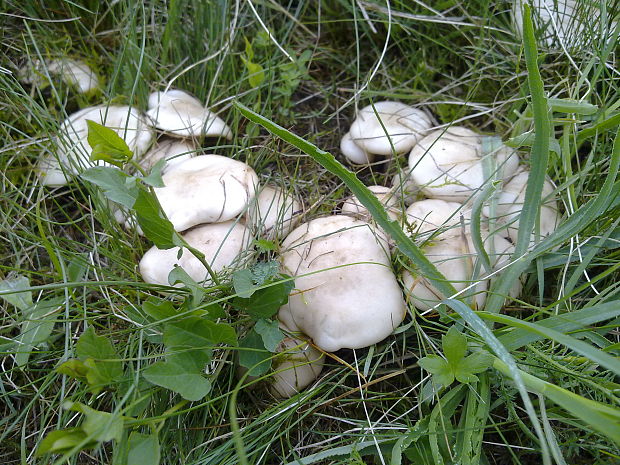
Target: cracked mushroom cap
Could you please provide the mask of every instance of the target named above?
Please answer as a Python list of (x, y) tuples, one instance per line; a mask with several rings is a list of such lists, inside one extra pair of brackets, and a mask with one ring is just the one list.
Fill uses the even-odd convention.
[(200, 155), (179, 163), (162, 176), (165, 187), (154, 189), (162, 208), (177, 231), (183, 231), (198, 224), (222, 222), (232, 219), (245, 211), (254, 197), (258, 179), (256, 174), (250, 166), (242, 162), (218, 155)]
[[(275, 397), (288, 398), (298, 393), (317, 379), (323, 368), (325, 357), (323, 353), (311, 345), (303, 335), (299, 334), (285, 336), (278, 346), (275, 352), (279, 354), (275, 359), (272, 368), (273, 374), (269, 390)], [(290, 332), (281, 322), (280, 328)]]
[[(77, 174), (82, 170), (97, 164), (89, 160), (93, 149), (88, 142), (88, 129), (87, 120), (91, 120), (112, 129), (125, 141), (136, 158), (140, 157), (152, 143), (153, 133), (147, 125), (141, 112), (128, 106), (102, 106), (85, 108), (73, 114), (61, 124), (56, 139), (56, 153), (59, 161), (69, 174)], [(48, 184), (51, 178), (47, 175), (49, 168), (58, 168), (59, 165), (50, 164), (50, 158), (44, 155), (41, 159), (37, 169), (42, 184)]]
[(173, 136), (190, 138), (207, 137), (217, 137), (221, 136), (229, 139), (233, 136), (231, 130), (221, 118), (202, 105), (200, 101), (188, 93), (180, 90), (170, 90), (166, 92), (153, 92), (149, 97), (147, 114), (152, 120), (155, 127)]
[[(412, 150), (409, 157), (409, 169), (412, 179), (421, 189), (426, 196), (451, 201), (466, 202), (484, 185), (490, 175), (485, 176), (483, 167), (482, 136), (464, 127), (454, 126), (449, 128), (435, 130), (423, 138)], [(500, 179), (509, 178), (518, 168), (518, 155), (511, 149), (503, 145), (488, 156), (493, 156), (497, 167), (501, 174)]]
[(295, 288), (291, 294), (288, 303), (280, 308), (278, 317), (289, 329), (306, 333), (320, 349), (327, 351), (334, 351), (344, 348), (356, 349), (366, 347), (379, 342), (389, 336), (405, 317), (406, 311), (402, 293), (391, 267), (387, 243), (370, 224), (342, 215), (336, 215), (314, 219), (301, 225), (290, 233), (283, 243), (281, 254), (282, 272), (295, 277)]
[[(193, 247), (204, 253), (206, 259), (214, 272), (218, 273), (226, 269), (240, 264), (243, 258), (243, 253), (247, 248), (251, 239), (249, 230), (242, 223), (231, 221), (221, 223), (200, 225), (183, 234), (184, 239)], [(179, 247), (163, 250), (154, 246), (145, 253), (139, 264), (140, 273), (144, 281), (151, 284), (168, 285), (168, 276), (175, 266), (181, 266), (186, 273), (198, 283), (209, 278), (207, 270), (201, 262), (187, 250), (184, 248), (179, 259), (178, 255), (180, 251)]]
[(272, 240), (276, 238), (286, 237), (293, 227), (297, 225), (303, 212), (302, 204), (293, 193), (285, 191), (279, 187), (266, 185), (262, 187), (255, 197), (248, 210), (248, 224), (252, 225), (260, 235)]
[(423, 111), (398, 102), (388, 101), (381, 101), (365, 107), (361, 110), (352, 124), (350, 130), (343, 138), (341, 145), (342, 152), (352, 163), (365, 164), (372, 162), (375, 155), (391, 156), (392, 152), (401, 153), (409, 151), (433, 124), (430, 117)]

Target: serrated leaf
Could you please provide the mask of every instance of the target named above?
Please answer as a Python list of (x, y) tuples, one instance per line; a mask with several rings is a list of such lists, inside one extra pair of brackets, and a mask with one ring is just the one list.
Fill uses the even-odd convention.
[(92, 161), (101, 160), (115, 165), (121, 167), (131, 159), (133, 155), (126, 142), (113, 130), (91, 120), (86, 120), (88, 127), (88, 134), (87, 139), (89, 144), (93, 149), (92, 153), (90, 157)]
[(56, 299), (43, 300), (36, 303), (31, 309), (23, 311), (23, 314), (20, 334), (16, 339), (17, 343), (15, 350), (15, 359), (16, 363), (19, 367), (26, 365), (33, 349), (48, 340), (53, 330), (55, 323), (55, 313), (59, 310), (63, 300), (62, 298), (54, 298)]
[(464, 357), (467, 350), (467, 338), (455, 326), (451, 326), (446, 335), (442, 336), (442, 346), (445, 357), (450, 365), (457, 366)]
[(493, 356), (489, 353), (485, 351), (480, 351), (467, 356), (461, 363), (458, 367), (457, 372), (467, 372), (475, 374), (480, 373), (486, 370), (492, 366), (493, 362)]
[(265, 350), (264, 344), (261, 336), (253, 329), (240, 341), (239, 361), (240, 365), (248, 369), (249, 376), (260, 376), (266, 373), (271, 368), (271, 359), (272, 355), (269, 351)]
[(105, 337), (96, 335), (92, 325), (81, 335), (76, 345), (76, 353), (83, 361), (85, 366), (89, 369), (86, 376), (90, 386), (96, 390), (101, 388), (106, 385), (114, 383), (122, 379), (123, 373), (123, 367), (118, 355), (111, 341)]
[(116, 414), (95, 410), (86, 405), (79, 402), (74, 402), (68, 401), (63, 404), (64, 408), (84, 414), (85, 418), (80, 427), (89, 438), (99, 442), (105, 442), (113, 440), (120, 440), (123, 432), (123, 421), (122, 417)]
[(165, 187), (162, 177), (162, 171), (167, 161), (164, 157), (152, 167), (149, 175), (145, 177), (140, 178), (142, 182), (153, 187), (162, 188), (160, 187)]
[(86, 170), (80, 174), (81, 178), (92, 183), (101, 188), (105, 196), (110, 200), (128, 208), (133, 208), (140, 190), (136, 185), (127, 184), (127, 180), (131, 177), (116, 168), (103, 166), (101, 167), (93, 167)]
[(183, 367), (175, 363), (165, 362), (157, 362), (143, 370), (142, 374), (145, 379), (154, 384), (163, 387), (179, 394), (188, 401), (197, 401), (203, 398), (210, 392), (211, 386), (210, 381), (198, 374), (186, 372)]
[(264, 348), (273, 353), (275, 352), (279, 344), (285, 337), (284, 333), (280, 330), (278, 322), (273, 320), (260, 319), (255, 323), (254, 329), (261, 337), (263, 342)]
[(160, 446), (158, 438), (156, 434), (144, 434), (137, 432), (132, 432), (129, 437), (128, 442), (129, 451), (128, 452), (127, 465), (158, 465), (160, 462)]
[[(71, 428), (49, 432), (39, 444), (36, 451), (36, 456), (41, 456), (46, 454), (55, 453), (59, 454), (67, 452), (71, 450), (86, 440), (87, 434), (80, 428)], [(89, 441), (82, 446), (81, 449), (87, 449), (96, 446), (97, 442), (95, 441)]]
[(1, 297), (10, 304), (23, 311), (30, 309), (33, 305), (32, 296), (32, 292), (24, 290), (30, 288), (30, 283), (28, 278), (24, 276), (20, 276), (12, 279), (6, 279), (0, 282), (0, 287)]
[(253, 245), (257, 247), (259, 250), (265, 252), (278, 250), (276, 245), (275, 242), (269, 240), (263, 239), (257, 239), (253, 241)]
[(152, 241), (157, 248), (162, 249), (169, 249), (178, 246), (183, 246), (171, 222), (166, 218), (156, 197), (143, 189), (139, 189), (135, 202), (133, 206), (135, 210), (138, 223), (147, 238)]

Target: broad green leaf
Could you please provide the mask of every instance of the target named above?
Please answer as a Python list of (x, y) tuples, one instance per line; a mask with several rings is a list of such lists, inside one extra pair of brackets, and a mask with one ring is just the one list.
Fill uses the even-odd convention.
[(254, 329), (261, 337), (265, 348), (270, 352), (274, 353), (279, 344), (285, 337), (284, 333), (280, 330), (278, 322), (273, 320), (260, 319), (255, 323)]
[(143, 370), (142, 374), (145, 379), (154, 384), (163, 387), (179, 394), (188, 401), (198, 401), (207, 395), (211, 389), (211, 385), (209, 380), (199, 374), (191, 373), (187, 373), (183, 367), (175, 363), (165, 362), (157, 362)]
[(253, 245), (257, 247), (260, 251), (266, 252), (273, 251), (277, 250), (277, 245), (272, 241), (271, 241), (264, 239), (257, 239), (253, 241)]
[(233, 302), (237, 306), (243, 309), (250, 315), (258, 319), (263, 318), (267, 319), (271, 317), (277, 312), (280, 307), (288, 302), (288, 298), (290, 293), (294, 287), (294, 282), (290, 280), (285, 281), (272, 284), (268, 287), (257, 290), (249, 299), (236, 298)]
[(80, 174), (81, 178), (92, 183), (101, 188), (104, 194), (108, 199), (128, 208), (133, 208), (140, 190), (135, 184), (127, 183), (130, 176), (116, 168), (103, 166), (101, 167), (93, 167), (86, 170)]
[(189, 289), (192, 295), (192, 305), (196, 306), (200, 304), (206, 295), (206, 289), (195, 281), (183, 268), (175, 264), (168, 276), (168, 282), (171, 286), (179, 283), (184, 284), (185, 287)]
[(0, 296), (6, 301), (20, 310), (25, 311), (29, 309), (33, 306), (32, 295), (32, 291), (27, 291), (30, 287), (30, 283), (28, 277), (20, 276), (12, 279), (6, 279), (0, 282)]
[(223, 323), (218, 323), (197, 317), (189, 317), (181, 321), (170, 323), (166, 325), (164, 343), (169, 347), (213, 348), (216, 344), (228, 344), (233, 346), (237, 344), (237, 338), (235, 330), (230, 325)]
[(493, 365), (493, 356), (487, 352), (482, 351), (470, 355), (464, 358), (460, 363), (453, 367), (455, 378), (462, 383), (470, 383), (479, 380), (475, 374), (485, 371)]
[(259, 86), (263, 83), (265, 79), (265, 75), (263, 67), (260, 64), (249, 61), (246, 61), (245, 64), (248, 70), (249, 75), (248, 80), (251, 87), (255, 88)]
[(155, 246), (160, 249), (168, 249), (182, 245), (174, 228), (171, 222), (166, 218), (156, 197), (152, 193), (140, 188), (133, 206), (136, 212), (137, 220), (145, 236), (154, 243)]
[(272, 354), (266, 350), (261, 336), (253, 329), (239, 342), (239, 361), (240, 365), (248, 369), (249, 376), (260, 376), (264, 374), (270, 369)]
[(83, 414), (85, 418), (80, 427), (90, 439), (100, 442), (104, 442), (114, 440), (120, 440), (123, 432), (123, 418), (119, 415), (101, 411), (95, 410), (84, 404), (77, 402), (66, 401), (62, 406), (67, 409), (78, 412)]
[(239, 297), (244, 298), (250, 298), (255, 291), (257, 287), (254, 282), (251, 270), (247, 269), (242, 269), (234, 272), (232, 277), (233, 285), (235, 292)]
[(81, 335), (76, 345), (76, 354), (84, 361), (84, 365), (88, 367), (87, 379), (92, 388), (100, 388), (106, 385), (115, 383), (122, 379), (123, 373), (122, 363), (111, 341), (105, 337), (96, 335), (92, 325)]
[(91, 120), (86, 120), (88, 127), (88, 143), (93, 149), (91, 156), (91, 160), (102, 160), (108, 163), (121, 167), (131, 159), (133, 155), (126, 142), (113, 130)]
[(170, 348), (169, 349), (166, 354), (166, 363), (177, 365), (186, 373), (201, 374), (203, 373), (206, 365), (211, 359), (211, 351), (207, 349), (190, 349), (178, 347)]
[(96, 446), (97, 442), (92, 440), (88, 441), (87, 440), (88, 435), (80, 428), (70, 428), (67, 429), (52, 431), (46, 435), (44, 439), (39, 444), (36, 451), (36, 455), (39, 456), (52, 453), (61, 454), (69, 451), (83, 443), (81, 449), (88, 449)]
[(278, 275), (280, 266), (279, 262), (275, 260), (264, 262), (258, 262), (251, 267), (250, 270), (252, 274), (252, 277), (256, 285), (262, 286)]
[(253, 49), (252, 44), (247, 38), (248, 37), (244, 37), (245, 49), (245, 54), (248, 60), (250, 60), (250, 61), (254, 59), (254, 53)]
[(178, 314), (173, 305), (170, 301), (156, 299), (154, 298), (150, 298), (142, 303), (142, 309), (153, 321), (158, 322), (164, 320), (171, 320), (177, 317)]
[(144, 434), (137, 432), (132, 432), (129, 437), (128, 442), (129, 449), (127, 461), (127, 465), (159, 465), (160, 461), (160, 444), (156, 433), (150, 434)]
[(141, 181), (150, 186), (160, 188), (165, 186), (162, 177), (162, 170), (165, 165), (167, 161), (164, 157), (152, 167), (149, 175), (144, 177), (140, 178)]
[(454, 373), (449, 363), (438, 355), (431, 354), (418, 360), (418, 365), (433, 375), (433, 380), (437, 385), (449, 386), (454, 380)]
[(89, 368), (85, 365), (83, 361), (78, 359), (70, 359), (55, 368), (55, 371), (60, 374), (63, 374), (75, 379), (86, 379), (88, 372)]
[(467, 350), (467, 338), (455, 326), (451, 326), (447, 333), (442, 338), (442, 346), (444, 354), (450, 365), (454, 367), (460, 363), (464, 357)]
[(26, 365), (33, 349), (40, 344), (46, 342), (49, 338), (52, 332), (55, 322), (56, 317), (55, 313), (59, 311), (63, 302), (63, 298), (54, 298), (56, 299), (43, 300), (36, 303), (31, 309), (23, 311), (20, 335), (16, 338), (17, 344), (15, 348), (15, 359), (16, 363), (19, 367)]

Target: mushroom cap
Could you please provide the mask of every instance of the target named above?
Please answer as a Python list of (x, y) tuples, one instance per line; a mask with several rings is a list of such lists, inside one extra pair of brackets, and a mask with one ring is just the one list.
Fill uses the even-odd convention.
[[(239, 264), (242, 260), (242, 254), (247, 248), (251, 238), (249, 230), (242, 223), (231, 221), (221, 223), (200, 225), (183, 234), (184, 239), (192, 246), (203, 253), (214, 272), (219, 273), (225, 269)], [(144, 281), (151, 284), (168, 285), (168, 275), (174, 269), (175, 265), (181, 266), (186, 273), (198, 283), (209, 278), (207, 271), (201, 262), (185, 248), (182, 252), (180, 258), (178, 258), (180, 247), (162, 250), (154, 246), (145, 253), (139, 264), (140, 273)]]
[(47, 79), (43, 77), (46, 67), (49, 74), (58, 74), (64, 82), (74, 87), (81, 93), (87, 93), (98, 88), (100, 84), (97, 76), (87, 64), (81, 61), (68, 58), (55, 59), (42, 61), (40, 60), (34, 60), (19, 71), (20, 80), (29, 84), (40, 85), (47, 82)]
[(381, 101), (365, 107), (359, 112), (349, 131), (351, 140), (363, 151), (373, 154), (388, 156), (392, 155), (392, 145), (396, 153), (408, 152), (432, 125), (430, 117), (423, 111), (399, 102), (389, 101)]
[(300, 336), (287, 335), (280, 343), (275, 351), (280, 354), (274, 361), (273, 368), (272, 384), (269, 385), (269, 390), (274, 396), (282, 398), (288, 398), (298, 393), (319, 377), (323, 367), (325, 358), (323, 353), (311, 345), (307, 340)]
[[(367, 187), (384, 206), (389, 218), (394, 221), (398, 221), (402, 215), (402, 210), (400, 209), (399, 200), (389, 187), (383, 186), (374, 185)], [(366, 221), (371, 221), (372, 217), (369, 211), (359, 200), (354, 194), (345, 199), (341, 209), (343, 214), (349, 214), (359, 219)]]
[(258, 230), (262, 236), (272, 239), (286, 236), (292, 228), (296, 226), (300, 219), (303, 212), (302, 204), (293, 193), (285, 191), (279, 187), (266, 185), (262, 187), (255, 197), (248, 210), (248, 223)]
[(365, 151), (352, 140), (350, 132), (348, 132), (342, 137), (340, 145), (340, 149), (342, 153), (351, 163), (356, 164), (364, 165), (369, 164), (373, 162), (375, 158), (374, 154)]
[(94, 165), (90, 160), (92, 148), (88, 142), (88, 129), (87, 120), (91, 120), (115, 131), (127, 144), (136, 157), (141, 156), (151, 144), (153, 138), (153, 134), (146, 124), (143, 115), (137, 109), (127, 106), (110, 106), (102, 105), (94, 107), (88, 107), (73, 114), (62, 123), (58, 135), (58, 144), (57, 153), (62, 164), (75, 174), (87, 167)]
[(52, 187), (60, 187), (66, 185), (69, 181), (69, 180), (63, 171), (58, 159), (50, 152), (46, 152), (41, 155), (37, 163), (36, 169), (36, 173), (41, 184)]
[(182, 231), (198, 224), (220, 222), (230, 220), (243, 212), (254, 197), (258, 179), (256, 174), (250, 166), (242, 162), (218, 155), (200, 155), (179, 163), (162, 176), (165, 187), (154, 189), (162, 208), (177, 231)]
[(326, 351), (335, 351), (344, 348), (356, 349), (374, 344), (389, 336), (405, 317), (406, 310), (401, 289), (391, 269), (386, 241), (368, 224), (347, 216), (336, 215), (314, 219), (301, 225), (290, 233), (283, 243), (281, 255), (282, 271), (295, 277), (295, 289), (289, 297), (289, 302), (280, 308), (278, 317), (288, 328), (301, 331), (311, 337), (316, 345)]
[[(406, 211), (406, 217), (412, 231), (426, 239), (436, 231), (440, 231), (436, 238), (442, 237), (457, 236), (469, 231), (469, 227), (471, 220), (471, 210), (463, 204), (456, 202), (451, 202), (439, 199), (425, 199), (411, 204)], [(461, 217), (462, 215), (466, 228), (465, 232), (461, 226)]]
[(139, 162), (140, 166), (146, 171), (149, 172), (155, 164), (162, 159), (167, 160), (162, 173), (166, 173), (170, 169), (182, 162), (193, 157), (196, 151), (196, 147), (194, 143), (188, 140), (169, 139), (158, 142), (146, 152)]
[(156, 128), (178, 137), (215, 137), (222, 136), (229, 139), (233, 136), (230, 129), (222, 119), (201, 104), (199, 100), (186, 92), (172, 89), (165, 92), (154, 92), (149, 97), (147, 114), (152, 120)]
[(410, 176), (409, 172), (399, 169), (399, 172), (392, 178), (391, 183), (392, 189), (395, 194), (396, 195), (403, 200), (404, 204), (408, 206), (414, 202), (418, 196), (420, 189), (418, 185), (414, 183)]
[[(526, 189), (529, 176), (529, 171), (525, 170), (521, 170), (504, 184), (501, 192), (498, 197), (496, 212), (499, 219), (502, 223), (507, 224), (507, 233), (511, 240), (516, 243), (519, 230), (519, 219), (524, 203)], [(531, 246), (535, 244), (537, 237), (539, 241), (553, 232), (559, 224), (560, 219), (557, 202), (553, 196), (554, 187), (549, 179), (545, 179), (543, 184), (542, 197), (545, 201), (541, 206), (539, 217), (540, 228), (538, 238), (534, 230), (532, 233)]]
[[(412, 179), (428, 197), (454, 201), (466, 202), (485, 184), (486, 179), (484, 173), (482, 159), (482, 137), (476, 133), (464, 127), (453, 126), (447, 129), (435, 130), (422, 139), (412, 150), (409, 157), (409, 168)], [(518, 157), (512, 149), (502, 145), (493, 155), (496, 160), (496, 165), (502, 174), (501, 178), (507, 178), (515, 172), (518, 166)]]
[[(470, 238), (454, 237), (444, 238), (428, 245), (422, 249), (424, 254), (436, 267), (453, 286), (457, 292), (461, 291), (477, 281), (475, 287), (467, 291), (466, 295), (473, 294), (477, 308), (482, 308), (486, 299), (486, 291), (488, 287), (488, 280), (475, 280), (473, 274), (476, 253)], [(402, 278), (406, 293), (414, 306), (420, 310), (425, 311), (440, 303), (444, 299), (452, 296), (444, 296), (432, 286), (430, 282), (422, 276), (415, 276), (408, 270), (403, 270)]]

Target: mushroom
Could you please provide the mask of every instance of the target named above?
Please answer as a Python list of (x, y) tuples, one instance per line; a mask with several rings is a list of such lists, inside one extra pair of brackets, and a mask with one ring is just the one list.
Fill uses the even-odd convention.
[[(454, 126), (449, 128), (436, 130), (424, 137), (412, 150), (409, 157), (409, 169), (412, 179), (428, 197), (453, 201), (466, 202), (487, 182), (492, 173), (485, 175), (483, 164), (482, 141), (482, 136), (464, 127)], [(502, 180), (514, 174), (518, 166), (518, 158), (512, 149), (503, 145), (491, 154)]]
[(280, 308), (278, 318), (291, 330), (299, 330), (312, 338), (316, 346), (326, 351), (334, 351), (344, 348), (362, 348), (379, 342), (391, 334), (404, 318), (406, 313), (402, 292), (392, 271), (386, 239), (369, 224), (347, 216), (336, 215), (314, 219), (301, 225), (291, 232), (282, 245), (281, 257), (282, 271), (295, 277), (295, 288), (291, 294), (288, 303)]
[[(391, 189), (384, 186), (374, 185), (367, 187), (384, 206), (388, 215), (391, 220), (396, 221), (402, 216), (402, 212), (399, 207), (398, 197), (394, 195)], [(346, 198), (342, 206), (341, 210), (343, 214), (349, 214), (363, 220), (368, 221), (373, 220), (368, 210), (359, 200), (355, 195), (351, 196)]]
[(229, 139), (233, 136), (230, 129), (222, 119), (201, 104), (199, 100), (182, 90), (169, 90), (165, 92), (154, 92), (149, 97), (147, 114), (152, 120), (155, 127), (173, 136), (190, 138), (222, 136)]
[[(323, 353), (314, 347), (300, 334), (285, 336), (276, 349), (277, 356), (274, 361), (272, 368), (273, 373), (269, 390), (275, 397), (288, 398), (298, 393), (319, 377), (323, 368), (325, 357)], [(291, 332), (281, 322), (280, 327), (286, 331)]]
[(63, 170), (58, 160), (53, 153), (47, 151), (42, 154), (37, 163), (36, 173), (41, 184), (52, 187), (60, 187), (66, 185), (69, 181), (69, 179)]
[[(507, 225), (507, 233), (509, 238), (516, 244), (519, 230), (519, 217), (524, 204), (526, 188), (529, 176), (529, 171), (525, 170), (521, 170), (505, 183), (498, 197), (496, 211), (499, 223)], [(549, 179), (545, 179), (543, 186), (542, 195), (543, 202), (540, 209), (539, 216), (539, 229), (537, 234), (536, 230), (532, 232), (530, 243), (532, 247), (538, 242), (553, 232), (557, 227), (560, 220), (557, 203), (554, 197), (554, 192), (555, 188)]]
[(461, 203), (455, 202), (451, 202), (439, 199), (425, 199), (411, 204), (406, 211), (406, 216), (407, 222), (411, 231), (428, 239), (431, 234), (437, 233), (435, 237), (439, 237), (460, 236), (464, 232), (461, 226), (465, 225), (468, 231), (471, 219), (471, 210)]
[(286, 236), (290, 231), (299, 221), (303, 212), (302, 206), (300, 202), (293, 193), (287, 192), (278, 187), (266, 185), (262, 187), (251, 203), (247, 213), (248, 221), (261, 235), (271, 240)]
[(74, 87), (81, 93), (88, 93), (100, 87), (99, 80), (97, 76), (87, 64), (81, 61), (65, 58), (44, 61), (34, 60), (28, 65), (21, 69), (19, 74), (22, 81), (28, 84), (40, 85), (48, 80), (44, 77), (45, 67), (49, 74), (56, 74), (60, 76), (64, 82)]
[[(59, 162), (65, 168), (68, 173), (75, 174), (95, 164), (90, 159), (92, 148), (88, 142), (88, 119), (114, 130), (127, 144), (136, 157), (140, 157), (146, 150), (152, 142), (153, 134), (146, 124), (142, 114), (137, 110), (128, 106), (102, 106), (86, 108), (73, 114), (62, 123), (56, 138), (56, 154)], [(60, 168), (59, 164), (52, 161), (50, 155), (43, 155), (38, 164), (37, 169), (41, 183), (51, 185), (49, 180), (62, 181), (58, 176), (50, 177), (49, 170), (56, 170)], [(62, 185), (56, 183), (52, 185)]]
[(145, 171), (149, 172), (156, 163), (165, 158), (166, 163), (161, 173), (165, 173), (170, 169), (182, 162), (193, 157), (196, 151), (196, 146), (189, 140), (167, 139), (157, 143), (140, 159), (139, 164)]
[[(193, 247), (203, 253), (212, 270), (217, 273), (240, 263), (242, 259), (242, 254), (247, 247), (251, 239), (249, 230), (242, 223), (231, 221), (221, 223), (200, 225), (183, 234), (184, 239)], [(186, 273), (193, 279), (198, 282), (208, 279), (207, 270), (201, 262), (192, 254), (188, 250), (177, 247), (163, 250), (154, 246), (144, 254), (139, 264), (140, 273), (144, 281), (152, 284), (169, 285), (168, 276), (175, 266), (181, 266)]]
[(409, 206), (414, 202), (418, 196), (420, 189), (412, 180), (409, 172), (400, 169), (391, 181), (392, 191), (403, 201), (404, 205)]
[(179, 163), (162, 176), (165, 187), (153, 189), (165, 213), (177, 231), (183, 231), (193, 226), (204, 223), (224, 222), (237, 216), (243, 212), (254, 197), (258, 179), (256, 174), (250, 166), (242, 162), (218, 155), (200, 155)]
[(341, 144), (341, 151), (351, 162), (359, 164), (371, 163), (374, 159), (374, 155), (391, 156), (393, 152), (398, 153), (409, 151), (432, 125), (430, 117), (423, 111), (398, 102), (388, 101), (381, 101), (365, 107), (358, 114), (349, 131), (343, 138)]

